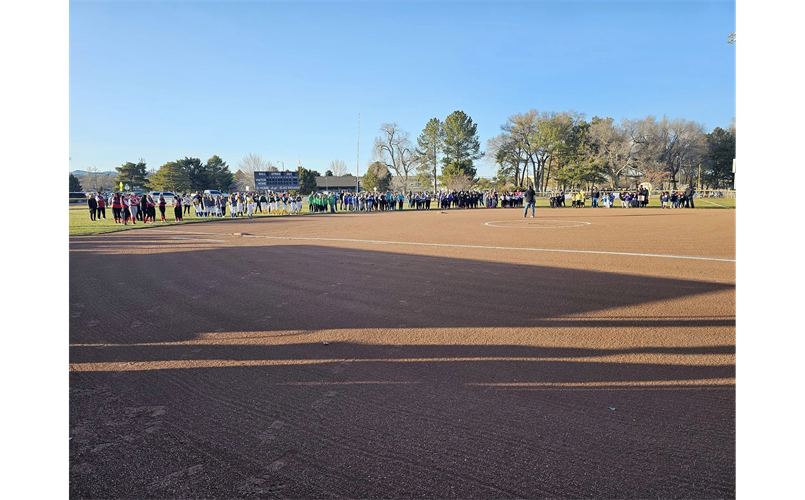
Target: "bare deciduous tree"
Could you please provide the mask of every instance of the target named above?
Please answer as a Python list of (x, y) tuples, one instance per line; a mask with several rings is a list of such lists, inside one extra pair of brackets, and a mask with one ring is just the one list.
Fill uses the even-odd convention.
[(492, 138), (487, 141), (487, 149), (485, 157), (486, 161), (498, 166), (497, 173), (497, 177), (505, 183), (510, 182), (514, 185), (520, 186), (526, 176), (526, 159), (522, 143), (513, 138), (510, 132), (505, 130), (506, 125), (503, 125), (504, 132)]
[(554, 112), (542, 113), (539, 118), (537, 125), (537, 133), (535, 142), (538, 147), (537, 168), (542, 163), (541, 167), (533, 171), (535, 182), (540, 190), (546, 190), (554, 168), (558, 171), (566, 169), (573, 163), (579, 164), (577, 150), (579, 139), (576, 135), (579, 131), (579, 127), (584, 123), (584, 114), (571, 110), (558, 113)]
[(621, 176), (630, 167), (632, 160), (632, 151), (634, 146), (624, 126), (615, 126), (613, 118), (599, 119), (594, 118), (589, 129), (589, 141), (587, 152), (591, 155), (603, 161), (606, 166), (606, 171), (611, 189), (617, 187)]
[[(514, 184), (519, 185), (527, 174), (529, 160), (535, 169), (537, 168), (535, 158), (537, 154), (536, 140), (537, 124), (539, 117), (536, 110), (532, 109), (524, 115), (520, 113), (510, 116), (505, 124), (501, 127), (507, 139), (504, 152), (511, 167), (514, 171)], [(522, 175), (519, 173), (522, 164)]]
[(409, 179), (409, 175), (415, 168), (417, 155), (410, 141), (408, 132), (399, 129), (397, 123), (383, 123), (380, 129), (382, 135), (375, 138), (373, 150), (373, 155), (376, 160), (381, 162), (399, 178), (404, 191), (408, 191)]
[(253, 172), (247, 173), (241, 170), (235, 172), (233, 177), (233, 181), (237, 190), (240, 191), (246, 191), (248, 187), (250, 190), (254, 190), (255, 182)]
[(466, 174), (461, 174), (459, 175), (453, 176), (447, 179), (445, 185), (448, 191), (467, 191), (471, 189), (473, 185), (473, 181), (472, 177)]
[(238, 170), (234, 177), (234, 182), (239, 190), (244, 190), (247, 186), (253, 190), (255, 186), (254, 172), (267, 171), (277, 171), (277, 169), (270, 160), (265, 160), (258, 154), (249, 153), (241, 159), (238, 165)]
[(335, 176), (344, 176), (347, 172), (347, 166), (344, 160), (332, 160), (329, 165), (329, 169), (333, 174)]
[(409, 188), (411, 188), (410, 184), (405, 184), (404, 179), (398, 176), (393, 176), (390, 183), (390, 187), (392, 191), (399, 192), (403, 192), (407, 193)]
[(238, 165), (239, 170), (246, 174), (252, 174), (256, 171), (277, 171), (277, 169), (270, 160), (265, 160), (258, 154), (249, 153), (244, 157), (241, 160)]
[(652, 115), (643, 119), (624, 121), (625, 127), (634, 146), (633, 155), (635, 169), (644, 174), (650, 172), (661, 171), (666, 172), (673, 189), (677, 189), (677, 183), (681, 170), (685, 167), (691, 168), (699, 162), (705, 146), (705, 136), (703, 126), (697, 122), (680, 119), (669, 120), (665, 115), (659, 122)]
[(509, 133), (524, 160), (523, 169), (523, 178), (527, 177), (526, 170), (529, 163), (532, 169), (532, 179), (537, 190), (545, 190), (555, 162), (557, 168), (562, 168), (562, 149), (574, 127), (584, 116), (572, 111), (562, 113), (550, 112), (544, 112), (540, 113), (532, 108), (528, 113), (512, 115), (503, 127), (504, 133)]

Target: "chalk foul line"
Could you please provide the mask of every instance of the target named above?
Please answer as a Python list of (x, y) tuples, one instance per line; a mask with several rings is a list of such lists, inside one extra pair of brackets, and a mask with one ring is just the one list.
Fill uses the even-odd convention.
[[(711, 261), (735, 263), (736, 259), (732, 259), (692, 256), (638, 253), (628, 252), (616, 252), (561, 249), (544, 249), (538, 248), (468, 245), (435, 243), (376, 240), (341, 238), (302, 237), (255, 235), (243, 234), (243, 238), (258, 238), (275, 240), (300, 241), (340, 242), (351, 243), (365, 243), (385, 245), (419, 246), (449, 248), (458, 248), (492, 250), (526, 251), (539, 252), (566, 253), (643, 257)], [(234, 236), (232, 233), (217, 233), (162, 230), (159, 232), (199, 235)]]

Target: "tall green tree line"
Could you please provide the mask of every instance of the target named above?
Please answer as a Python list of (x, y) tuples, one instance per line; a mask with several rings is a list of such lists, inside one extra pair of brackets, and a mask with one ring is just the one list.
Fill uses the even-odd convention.
[(618, 123), (612, 118), (593, 117), (590, 122), (577, 112), (538, 112), (533, 109), (526, 113), (512, 115), (501, 127), (501, 134), (487, 141), (487, 151), (496, 168), (498, 185), (521, 186), (531, 183), (539, 189), (587, 187), (593, 184), (614, 187), (646, 182), (658, 187), (677, 189), (679, 183), (700, 184), (704, 187), (729, 187), (733, 181), (731, 163), (735, 155), (735, 124), (726, 129), (716, 128), (711, 134), (705, 134), (702, 124), (682, 119), (656, 118), (652, 116), (633, 120), (625, 119)]
[(481, 146), (476, 124), (464, 111), (456, 110), (443, 120), (436, 118), (430, 119), (416, 140), (416, 146), (411, 143), (408, 132), (404, 131), (395, 123), (383, 123), (380, 129), (381, 135), (375, 138), (372, 160), (362, 178), (364, 189), (385, 189), (389, 187), (405, 191), (409, 190), (409, 179), (412, 174), (420, 185), (437, 190), (439, 182), (446, 187), (472, 184), (477, 174), (476, 162), (484, 156)]
[[(728, 128), (717, 127), (710, 133), (705, 133), (703, 125), (691, 120), (649, 117), (616, 121), (610, 117), (586, 119), (584, 115), (572, 110), (559, 112), (531, 110), (511, 115), (501, 127), (501, 133), (487, 141), (485, 152), (481, 151), (477, 128), (471, 117), (462, 111), (455, 111), (443, 120), (431, 118), (417, 138), (412, 162), (419, 184), (448, 187), (456, 179), (471, 179), (477, 182), (477, 161), (483, 159), (496, 167), (495, 185), (524, 187), (529, 184), (540, 190), (562, 187), (566, 189), (594, 185), (617, 187), (645, 182), (657, 187), (677, 189), (680, 184), (693, 184), (708, 188), (727, 188), (733, 185), (732, 161), (736, 153), (736, 134), (734, 121)], [(391, 161), (385, 160), (386, 166), (395, 164)], [(406, 134), (397, 128), (397, 134)]]
[(168, 162), (160, 167), (152, 176), (148, 177), (145, 161), (141, 159), (137, 163), (127, 162), (120, 167), (114, 168), (118, 173), (116, 189), (122, 183), (124, 187), (128, 185), (130, 189), (141, 189), (168, 190), (176, 192), (193, 192), (214, 189), (225, 191), (233, 181), (234, 177), (227, 164), (219, 156), (215, 155), (206, 161), (206, 163), (197, 158), (188, 157)]

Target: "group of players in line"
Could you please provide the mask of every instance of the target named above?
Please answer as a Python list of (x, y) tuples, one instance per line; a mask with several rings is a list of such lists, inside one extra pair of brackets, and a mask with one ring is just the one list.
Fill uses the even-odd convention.
[[(239, 192), (227, 195), (197, 194), (193, 195), (185, 194), (168, 199), (161, 195), (156, 199), (150, 195), (139, 196), (135, 193), (113, 193), (107, 197), (102, 194), (90, 195), (88, 202), (91, 221), (106, 219), (107, 205), (112, 209), (114, 221), (126, 225), (139, 221), (146, 224), (156, 222), (156, 213), (158, 209), (162, 222), (167, 222), (166, 211), (169, 205), (173, 207), (173, 222), (182, 222), (184, 215), (189, 215), (192, 206), (195, 217), (225, 217), (228, 209), (230, 218), (241, 217), (253, 218), (256, 213), (267, 214), (288, 215), (301, 213), (304, 199), (298, 194), (266, 192), (262, 193)], [(506, 191), (488, 190), (483, 192), (470, 191), (409, 192), (405, 194), (401, 192), (323, 193), (311, 194), (308, 198), (308, 210), (313, 213), (334, 213), (338, 211), (360, 212), (383, 211), (402, 211), (406, 202), (411, 210), (430, 210), (433, 205), (442, 210), (454, 208), (522, 208), (525, 190)], [(649, 189), (643, 187), (626, 191), (600, 190), (594, 186), (588, 193), (583, 190), (567, 194), (560, 189), (548, 196), (551, 208), (565, 207), (568, 200), (574, 208), (585, 207), (588, 198), (591, 202), (591, 206), (611, 208), (618, 199), (622, 208), (649, 206)], [(690, 186), (683, 191), (662, 192), (659, 199), (663, 208), (694, 208), (695, 189)]]

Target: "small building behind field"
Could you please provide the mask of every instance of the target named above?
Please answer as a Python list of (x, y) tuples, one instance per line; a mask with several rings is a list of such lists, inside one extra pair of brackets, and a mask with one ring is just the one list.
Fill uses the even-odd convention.
[(359, 181), (355, 176), (318, 176), (316, 179), (318, 191), (324, 191), (339, 192), (343, 190), (345, 192), (355, 192)]

